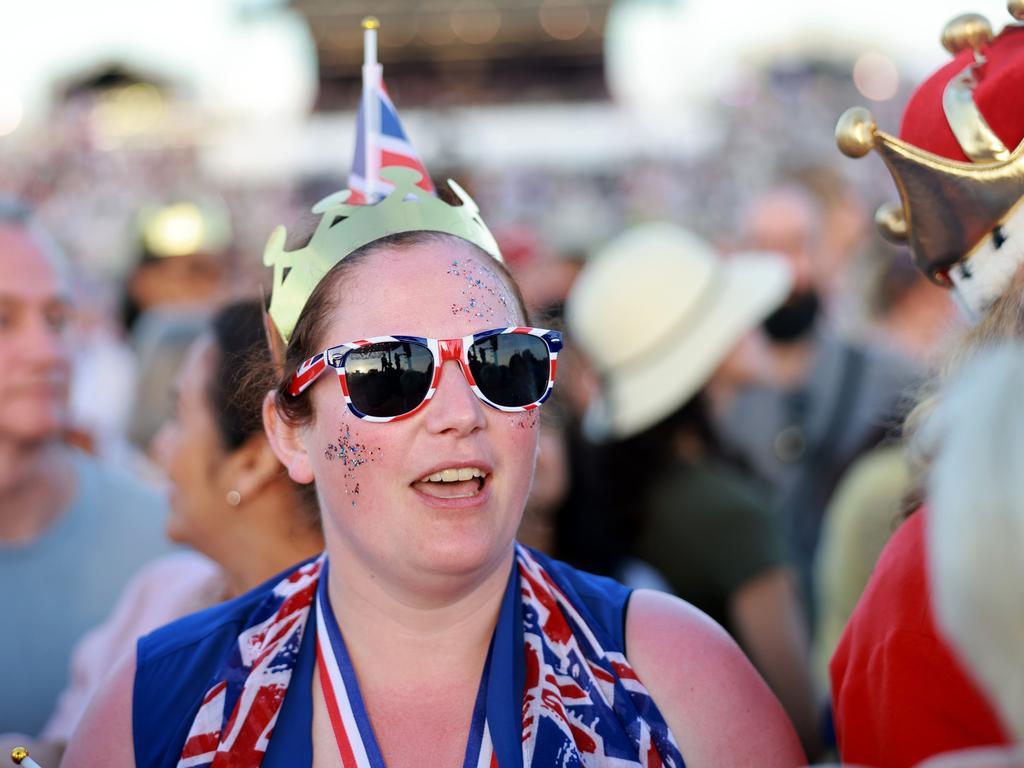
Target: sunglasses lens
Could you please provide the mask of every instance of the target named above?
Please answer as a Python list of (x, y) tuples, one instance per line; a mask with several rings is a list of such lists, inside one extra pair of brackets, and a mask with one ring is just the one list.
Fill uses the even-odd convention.
[(548, 347), (540, 337), (521, 333), (509, 333), (490, 336), (477, 341), (470, 348), (468, 354), (471, 372), (481, 392), (495, 404), (507, 407), (520, 407), (534, 403), (542, 398), (547, 388), (550, 370)]
[(375, 417), (394, 417), (410, 412), (422, 403), (431, 385), (434, 370), (433, 359), (429, 349), (417, 343), (403, 342), (384, 342), (349, 351), (345, 364), (347, 386), (352, 403), (361, 413)]

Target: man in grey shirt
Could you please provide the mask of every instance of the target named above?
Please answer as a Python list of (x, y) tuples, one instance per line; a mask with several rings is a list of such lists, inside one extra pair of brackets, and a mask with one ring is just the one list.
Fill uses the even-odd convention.
[(70, 447), (63, 439), (68, 425), (68, 394), (74, 352), (73, 307), (69, 274), (54, 241), (33, 221), (30, 210), (17, 203), (0, 200), (0, 586), (0, 614), (6, 623), (0, 637), (0, 677), (6, 685), (0, 700), (0, 732), (14, 731), (34, 735), (43, 726), (66, 682), (70, 650), (83, 633), (104, 619), (130, 575), (146, 561), (170, 548), (163, 534), (165, 502), (161, 495), (120, 471)]
[(725, 447), (743, 460), (770, 485), (794, 562), (798, 568), (809, 609), (813, 590), (812, 575), (822, 516), (840, 475), (859, 453), (869, 449), (898, 424), (906, 393), (920, 373), (914, 364), (880, 349), (842, 338), (821, 309), (829, 303), (827, 265), (830, 261), (821, 254), (821, 211), (813, 197), (799, 186), (781, 186), (770, 191), (757, 200), (747, 213), (745, 238), (748, 249), (779, 252), (789, 259), (795, 276), (793, 291), (785, 304), (764, 322), (763, 330), (770, 354), (766, 382), (746, 389), (719, 413), (716, 426)]

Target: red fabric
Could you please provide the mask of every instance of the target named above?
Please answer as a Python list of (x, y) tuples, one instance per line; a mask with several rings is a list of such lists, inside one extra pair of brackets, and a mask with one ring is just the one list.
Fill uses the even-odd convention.
[[(995, 133), (1012, 152), (1024, 137), (1024, 102), (1015, 96), (1024, 92), (1024, 26), (1009, 26), (983, 52), (988, 60), (973, 96), (980, 112)], [(966, 67), (974, 53), (968, 49), (959, 54), (920, 85), (911, 98), (905, 111), (900, 133), (902, 139), (917, 147), (951, 159), (968, 161), (949, 126), (942, 105), (943, 92), (949, 81)]]
[(933, 755), (952, 750), (978, 746), (1011, 744), (996, 714), (937, 631), (930, 608), (925, 549), (926, 510), (921, 509), (900, 526), (887, 545), (841, 639), (830, 666), (835, 724), (843, 762), (885, 768), (909, 767)]

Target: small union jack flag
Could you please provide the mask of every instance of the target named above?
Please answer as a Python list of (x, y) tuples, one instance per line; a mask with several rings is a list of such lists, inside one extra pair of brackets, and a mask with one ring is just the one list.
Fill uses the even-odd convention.
[(357, 204), (372, 204), (381, 199), (393, 189), (393, 184), (380, 176), (380, 169), (392, 166), (408, 167), (419, 171), (423, 177), (417, 185), (432, 194), (436, 190), (423, 164), (404, 131), (397, 113), (380, 76), (380, 66), (376, 64), (374, 76), (364, 77), (364, 92), (357, 119), (357, 130), (355, 152), (348, 183), (352, 193), (347, 202)]

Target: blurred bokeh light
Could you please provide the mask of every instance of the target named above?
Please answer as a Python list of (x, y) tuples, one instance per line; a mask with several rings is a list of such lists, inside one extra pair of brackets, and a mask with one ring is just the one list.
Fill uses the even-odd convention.
[(889, 57), (876, 51), (869, 51), (859, 56), (855, 63), (853, 70), (853, 80), (858, 90), (864, 97), (874, 101), (885, 101), (891, 99), (897, 94), (899, 86), (899, 74), (895, 65)]

